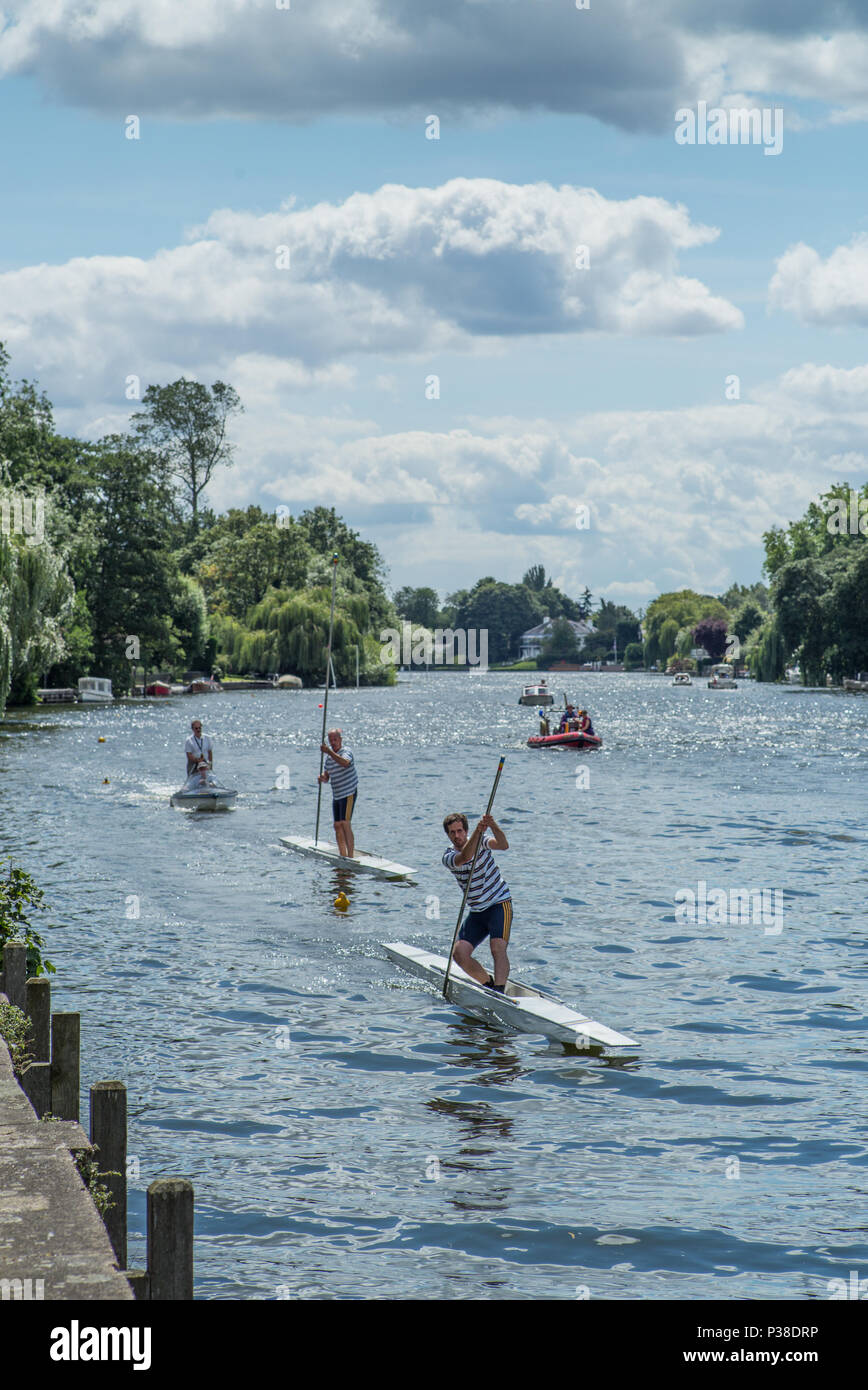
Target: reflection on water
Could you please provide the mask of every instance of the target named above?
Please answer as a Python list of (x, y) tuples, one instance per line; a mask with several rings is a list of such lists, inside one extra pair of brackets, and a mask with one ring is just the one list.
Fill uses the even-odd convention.
[[(55, 1008), (82, 1010), (84, 1085), (118, 1074), (129, 1084), (130, 1148), (141, 1168), (131, 1199), (131, 1261), (143, 1263), (144, 1190), (156, 1176), (186, 1174), (196, 1185), (198, 1294), (217, 1298), (574, 1298), (578, 1284), (604, 1298), (817, 1298), (868, 1254), (852, 1200), (865, 1166), (864, 768), (868, 757), (868, 701), (745, 685), (734, 693), (675, 687), (650, 677), (569, 676), (568, 694), (589, 709), (605, 746), (591, 755), (526, 749), (535, 714), (516, 705), (522, 676), (434, 674), (382, 691), (341, 691), (341, 722), (360, 769), (357, 844), (418, 868), (418, 883), (389, 883), (285, 851), (280, 835), (314, 833), (320, 716), (315, 691), (12, 713), (0, 732), (0, 848), (31, 870), (47, 891)], [(502, 864), (516, 904), (510, 952), (516, 974), (641, 1042), (636, 1061), (590, 1056), (467, 1018), (383, 958), (379, 942), (400, 939), (446, 953), (461, 898), (441, 863), (445, 811), (481, 812), (501, 753), (507, 757), (496, 813), (511, 839)], [(171, 809), (190, 720), (198, 711), (215, 742), (215, 773), (241, 793), (232, 816), (187, 816)], [(772, 938), (749, 924), (675, 921), (676, 893), (698, 886), (782, 892), (784, 930)]]

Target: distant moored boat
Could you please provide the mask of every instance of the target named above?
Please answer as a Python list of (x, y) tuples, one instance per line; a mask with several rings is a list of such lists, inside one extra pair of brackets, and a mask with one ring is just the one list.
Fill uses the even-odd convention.
[(110, 679), (95, 677), (83, 677), (78, 680), (78, 700), (85, 703), (109, 703), (113, 701), (112, 684)]

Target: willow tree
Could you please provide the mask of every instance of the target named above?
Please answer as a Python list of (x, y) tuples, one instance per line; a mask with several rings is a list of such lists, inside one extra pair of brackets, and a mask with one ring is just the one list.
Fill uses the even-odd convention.
[(748, 655), (748, 661), (751, 672), (759, 682), (771, 682), (779, 680), (785, 673), (789, 651), (775, 616), (770, 616), (764, 623)]
[(46, 537), (33, 546), (15, 535), (7, 537), (0, 531), (0, 713), (8, 700), (22, 704), (33, 703), (40, 676), (64, 654), (63, 626), (72, 611), (74, 588), (62, 560)]

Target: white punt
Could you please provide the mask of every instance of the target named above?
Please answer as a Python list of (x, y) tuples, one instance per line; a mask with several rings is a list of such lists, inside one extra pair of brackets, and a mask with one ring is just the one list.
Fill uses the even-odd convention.
[[(478, 984), (453, 962), (449, 978), (449, 1000), (473, 1015), (489, 1021), (494, 1018), (524, 1032), (542, 1034), (554, 1040), (571, 1044), (583, 1050), (596, 1045), (612, 1048), (635, 1047), (639, 1045), (635, 1040), (577, 1012), (553, 997), (511, 978), (507, 984), (507, 993), (500, 995)], [(445, 958), (402, 942), (383, 944), (383, 948), (393, 963), (441, 988), (447, 963)]]
[(341, 855), (336, 845), (326, 841), (316, 841), (311, 837), (282, 836), (279, 841), (287, 848), (302, 854), (319, 858), (333, 863), (341, 867), (382, 877), (406, 879), (413, 877), (417, 871), (413, 868), (389, 860), (379, 856), (357, 851), (352, 859)]

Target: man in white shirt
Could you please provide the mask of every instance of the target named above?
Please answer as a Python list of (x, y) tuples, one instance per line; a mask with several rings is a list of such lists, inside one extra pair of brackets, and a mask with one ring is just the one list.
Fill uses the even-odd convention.
[(186, 738), (185, 748), (188, 778), (197, 768), (201, 761), (207, 761), (209, 770), (213, 769), (213, 749), (211, 737), (202, 734), (202, 725), (200, 720), (194, 719), (191, 724), (192, 734)]

